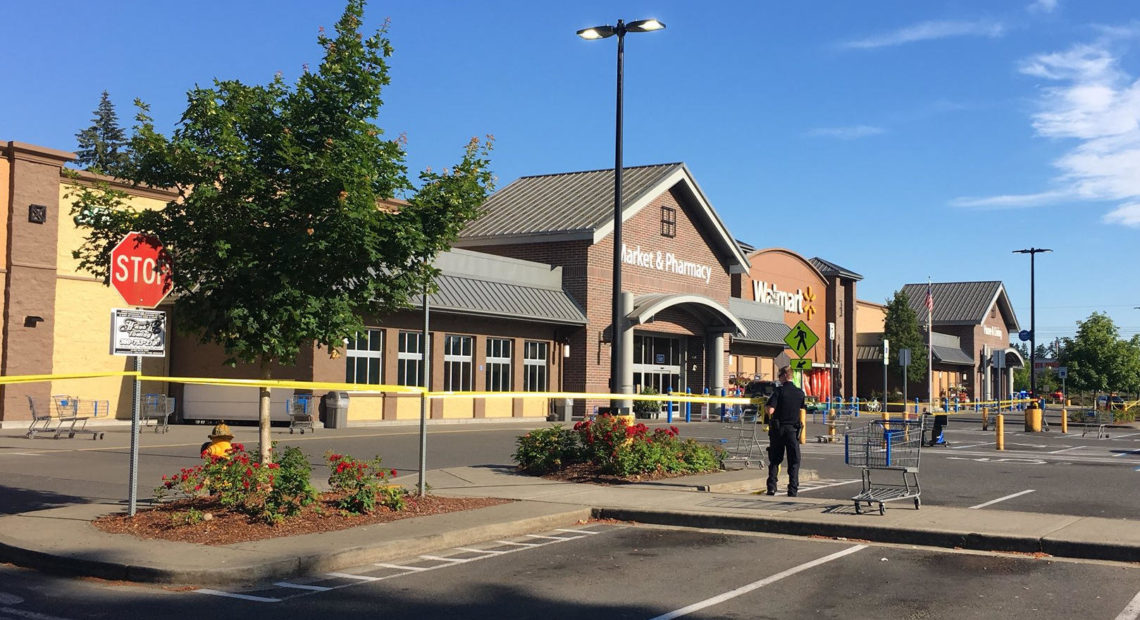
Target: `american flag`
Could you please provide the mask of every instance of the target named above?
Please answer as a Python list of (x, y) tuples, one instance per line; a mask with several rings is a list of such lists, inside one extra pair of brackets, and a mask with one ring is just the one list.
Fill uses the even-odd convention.
[(930, 283), (928, 283), (924, 303), (929, 312), (933, 312), (934, 302), (932, 292), (932, 288)]

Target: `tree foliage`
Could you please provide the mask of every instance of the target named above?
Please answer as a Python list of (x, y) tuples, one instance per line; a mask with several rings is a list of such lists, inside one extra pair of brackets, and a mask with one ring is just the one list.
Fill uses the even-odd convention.
[(1067, 384), (1071, 389), (1104, 392), (1119, 390), (1136, 391), (1140, 386), (1140, 338), (1134, 337), (1130, 340), (1122, 340), (1114, 323), (1106, 314), (1094, 312), (1085, 321), (1079, 322), (1076, 337), (1066, 338), (1059, 359), (1059, 364), (1068, 368)]
[(89, 171), (115, 176), (126, 163), (128, 158), (128, 142), (124, 131), (119, 125), (116, 111), (107, 91), (103, 91), (90, 127), (81, 131), (76, 134), (78, 148), (76, 152), (78, 165)]
[(884, 337), (890, 341), (890, 364), (900, 368), (898, 372), (901, 378), (901, 368), (898, 364), (899, 349), (911, 349), (911, 360), (908, 368), (907, 377), (911, 383), (925, 383), (927, 379), (927, 346), (923, 339), (923, 334), (919, 327), (917, 315), (911, 306), (908, 295), (901, 288), (887, 301), (884, 328)]
[[(90, 230), (84, 244), (74, 253), (82, 268), (107, 280), (110, 250), (125, 233), (132, 230), (159, 236), (173, 255), (177, 326), (223, 347), (230, 361), (258, 364), (267, 379), (271, 364), (291, 364), (313, 341), (332, 350), (362, 327), (362, 313), (384, 313), (403, 307), (432, 280), (432, 257), (450, 246), (464, 225), (476, 217), (493, 184), (489, 163), (490, 142), (470, 141), (455, 168), (420, 173), (418, 190), (408, 178), (402, 141), (386, 139), (374, 121), (381, 109), (381, 90), (389, 83), (388, 60), (392, 52), (385, 26), (366, 38), (361, 32), (364, 0), (350, 0), (332, 35), (319, 34), (325, 58), (316, 72), (306, 72), (291, 86), (278, 76), (266, 85), (247, 85), (231, 79), (191, 90), (182, 120), (169, 138), (156, 130), (144, 104), (140, 102), (129, 162), (120, 176), (135, 183), (176, 189), (179, 196), (161, 209), (137, 211), (125, 208), (125, 194), (105, 187), (79, 188), (72, 210), (77, 224)], [(268, 391), (262, 391), (263, 458), (267, 453)], [(406, 195), (407, 201), (388, 201)]]

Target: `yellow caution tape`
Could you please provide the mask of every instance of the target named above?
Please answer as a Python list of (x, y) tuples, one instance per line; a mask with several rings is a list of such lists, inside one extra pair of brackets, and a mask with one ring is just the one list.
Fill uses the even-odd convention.
[(71, 379), (77, 379), (98, 378), (122, 376), (138, 376), (138, 371), (113, 371), (115, 372), (94, 373), (57, 374), (41, 375), (20, 375), (0, 377), (0, 384), (10, 384), (27, 383)]

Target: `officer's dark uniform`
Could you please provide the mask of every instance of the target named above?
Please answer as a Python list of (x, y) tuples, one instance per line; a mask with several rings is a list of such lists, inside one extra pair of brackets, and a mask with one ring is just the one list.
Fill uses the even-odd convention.
[(768, 403), (768, 408), (774, 408), (769, 428), (769, 470), (767, 480), (767, 494), (772, 495), (776, 493), (778, 469), (783, 460), (786, 450), (788, 465), (788, 496), (798, 495), (798, 478), (800, 459), (799, 431), (802, 427), (800, 421), (800, 411), (805, 405), (805, 393), (789, 380), (783, 383), (773, 394)]

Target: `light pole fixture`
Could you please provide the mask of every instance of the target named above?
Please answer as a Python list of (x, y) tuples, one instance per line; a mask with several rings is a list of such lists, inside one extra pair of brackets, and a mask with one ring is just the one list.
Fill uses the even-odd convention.
[(1032, 248), (1016, 250), (1012, 253), (1029, 254), (1031, 258), (1031, 314), (1030, 337), (1030, 368), (1031, 392), (1035, 400), (1039, 398), (1036, 387), (1036, 377), (1035, 358), (1036, 350), (1035, 339), (1036, 335), (1035, 330), (1035, 253), (1052, 252), (1052, 249)]
[[(591, 40), (607, 38), (616, 35), (618, 39), (617, 54), (616, 117), (614, 183), (613, 266), (612, 281), (611, 361), (610, 370), (611, 393), (619, 394), (632, 393), (632, 386), (621, 385), (624, 352), (622, 343), (623, 325), (624, 321), (621, 301), (622, 271), (622, 234), (623, 94), (624, 37), (627, 32), (647, 32), (664, 29), (666, 25), (655, 19), (644, 19), (627, 23), (618, 19), (616, 26), (604, 25), (578, 30), (577, 35), (584, 39)], [(624, 406), (624, 402), (611, 402), (611, 406)]]

